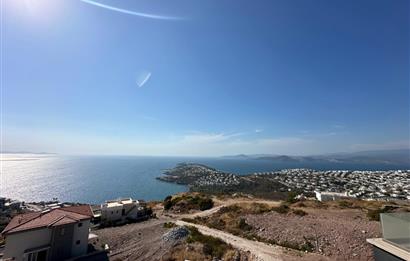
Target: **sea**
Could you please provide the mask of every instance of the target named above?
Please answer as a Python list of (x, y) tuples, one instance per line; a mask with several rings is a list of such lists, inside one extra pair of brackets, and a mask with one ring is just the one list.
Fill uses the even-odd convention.
[(389, 169), (389, 166), (370, 166), (353, 164), (349, 165), (331, 164), (303, 164), (295, 162), (281, 163), (258, 159), (206, 158), (180, 157), (117, 156), (64, 156), (45, 154), (3, 154), (1, 159), (0, 190), (0, 196), (30, 202), (49, 201), (56, 198), (62, 202), (75, 202), (95, 204), (100, 204), (107, 200), (125, 197), (148, 200), (161, 200), (170, 195), (188, 190), (187, 186), (160, 181), (155, 178), (161, 176), (165, 170), (175, 167), (179, 163), (185, 162), (190, 163), (200, 163), (224, 171), (241, 175), (259, 172), (265, 172), (289, 168), (310, 168), (320, 170), (348, 169), (353, 170), (378, 169)]

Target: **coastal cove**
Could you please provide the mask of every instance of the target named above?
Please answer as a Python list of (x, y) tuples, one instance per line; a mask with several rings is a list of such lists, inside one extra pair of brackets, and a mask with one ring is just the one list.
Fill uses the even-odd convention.
[(377, 169), (382, 170), (395, 169), (395, 166), (383, 165), (337, 164), (325, 163), (327, 164), (288, 162), (278, 163), (267, 160), (245, 159), (211, 158), (167, 157), (119, 156), (70, 156), (44, 155), (11, 155), (3, 154), (1, 179), (0, 196), (21, 200), (28, 202), (37, 201), (46, 201), (57, 198), (61, 201), (98, 204), (108, 199), (123, 197), (130, 197), (148, 200), (161, 200), (168, 195), (189, 190), (187, 186), (160, 181), (155, 178), (161, 176), (165, 170), (175, 167), (178, 163), (185, 162), (200, 163), (227, 172), (235, 173), (241, 175), (257, 172), (261, 172), (291, 168), (312, 168), (320, 170), (345, 169), (355, 170), (366, 169)]

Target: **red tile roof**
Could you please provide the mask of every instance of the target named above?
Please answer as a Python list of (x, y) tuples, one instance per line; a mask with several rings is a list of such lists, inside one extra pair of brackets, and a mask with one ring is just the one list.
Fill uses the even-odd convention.
[(58, 226), (66, 224), (75, 223), (80, 221), (89, 219), (93, 217), (92, 211), (89, 205), (82, 205), (80, 206), (76, 206), (53, 209), (47, 212), (37, 212), (24, 214), (14, 217), (3, 231), (2, 234), (5, 235), (17, 232), (39, 228), (54, 226)]

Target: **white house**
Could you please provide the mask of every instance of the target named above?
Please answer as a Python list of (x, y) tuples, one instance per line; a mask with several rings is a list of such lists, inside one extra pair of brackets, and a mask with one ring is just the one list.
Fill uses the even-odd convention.
[(349, 197), (347, 193), (328, 192), (326, 192), (314, 191), (316, 195), (316, 199), (319, 201), (332, 201), (340, 199), (347, 198)]
[(20, 261), (44, 261), (63, 260), (87, 254), (90, 221), (93, 216), (90, 206), (86, 205), (81, 205), (54, 209), (41, 212), (36, 212), (19, 215), (13, 218), (2, 233), (5, 239), (4, 259)]
[(101, 224), (106, 225), (120, 224), (125, 223), (128, 221), (134, 221), (142, 219), (146, 217), (146, 211), (145, 204), (137, 200), (133, 200), (132, 198), (124, 198), (126, 199), (111, 200), (101, 205)]

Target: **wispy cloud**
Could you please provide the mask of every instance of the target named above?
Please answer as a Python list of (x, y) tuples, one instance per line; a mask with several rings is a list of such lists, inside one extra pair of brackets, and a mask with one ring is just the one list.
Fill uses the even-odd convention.
[(358, 151), (377, 150), (385, 150), (404, 149), (410, 149), (410, 141), (408, 140), (402, 140), (400, 141), (389, 142), (383, 143), (369, 143), (355, 144), (351, 145), (351, 149), (354, 151)]
[(184, 135), (182, 141), (188, 143), (213, 143), (226, 141), (239, 136), (242, 134), (240, 133), (234, 133), (230, 134), (220, 133), (194, 133), (192, 134)]
[(255, 129), (254, 132), (256, 133), (260, 133), (264, 131), (263, 129)]
[(117, 7), (104, 4), (91, 0), (79, 0), (85, 3), (109, 10), (126, 14), (131, 15), (147, 18), (153, 19), (166, 20), (181, 20), (184, 18), (179, 17), (169, 16), (159, 15), (146, 13), (138, 12), (126, 9), (119, 8)]
[(151, 72), (142, 72), (139, 76), (136, 82), (139, 88), (143, 87), (145, 84), (150, 78), (152, 74)]
[(346, 126), (342, 124), (335, 124), (331, 125), (331, 128), (336, 129), (342, 129), (346, 128)]

